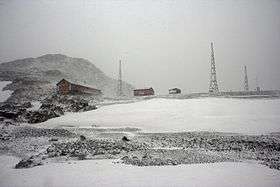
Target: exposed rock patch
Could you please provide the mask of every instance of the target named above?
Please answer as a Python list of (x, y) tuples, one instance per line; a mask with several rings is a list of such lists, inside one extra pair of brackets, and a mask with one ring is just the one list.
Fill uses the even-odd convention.
[[(280, 163), (280, 152), (279, 148), (280, 140), (278, 134), (255, 136), (221, 133), (194, 132), (184, 133), (137, 133), (128, 141), (123, 141), (124, 134), (117, 136), (111, 133), (100, 132), (90, 128), (86, 130), (92, 133), (84, 134), (85, 129), (69, 129), (69, 131), (62, 129), (25, 129), (20, 127), (16, 127), (10, 132), (1, 130), (2, 140), (0, 138), (0, 150), (7, 150), (15, 148), (21, 151), (26, 150), (31, 150), (33, 156), (31, 160), (24, 159), (21, 164), (27, 164), (23, 167), (31, 167), (46, 163), (51, 160), (92, 159), (120, 159), (121, 163), (139, 166), (157, 166), (187, 164), (220, 162), (231, 161), (242, 161), (253, 160), (265, 165), (273, 169), (279, 169)], [(13, 146), (13, 142), (21, 142), (21, 139), (25, 141), (25, 147)], [(42, 142), (37, 147), (36, 138), (40, 138)], [(31, 145), (28, 140), (33, 138)]]
[(40, 123), (48, 120), (49, 119), (61, 116), (66, 112), (81, 112), (98, 109), (95, 105), (90, 105), (88, 102), (94, 98), (78, 95), (73, 96), (69, 95), (64, 95), (54, 94), (42, 100), (42, 104), (39, 109), (35, 111), (33, 110), (27, 110), (32, 107), (31, 103), (29, 102), (21, 104), (15, 103), (5, 103), (0, 106), (0, 115), (1, 119), (0, 122), (6, 119), (11, 120), (15, 122)]
[(128, 156), (123, 157), (122, 159), (123, 163), (128, 164), (140, 166), (156, 166), (173, 165), (184, 164), (205, 163), (210, 163), (219, 162), (230, 161), (234, 161), (233, 159), (205, 152), (206, 151), (197, 150), (193, 150), (175, 149), (171, 150), (167, 149), (153, 149), (140, 153), (132, 154)]
[(31, 158), (21, 160), (20, 162), (15, 165), (15, 169), (29, 168), (41, 165), (43, 165), (43, 163), (42, 163), (40, 158), (36, 157), (32, 157), (34, 156), (30, 157)]
[(143, 150), (147, 149), (147, 145), (138, 143), (137, 142), (131, 143), (126, 143), (122, 141), (97, 140), (82, 140), (84, 141), (80, 141), (61, 143), (55, 143), (50, 146), (47, 150), (47, 155), (50, 157), (65, 156), (74, 157), (78, 157), (82, 153), (87, 153), (87, 156), (94, 157), (92, 156), (99, 155), (117, 155), (122, 153), (123, 152), (130, 152), (139, 150)]

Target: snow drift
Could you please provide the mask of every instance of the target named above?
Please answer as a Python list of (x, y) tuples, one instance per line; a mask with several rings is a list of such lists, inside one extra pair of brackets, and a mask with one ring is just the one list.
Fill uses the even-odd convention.
[(61, 117), (52, 119), (40, 125), (46, 127), (67, 126), (77, 126), (81, 127), (85, 126), (90, 127), (91, 125), (105, 127), (138, 127), (145, 131), (154, 132), (170, 132), (193, 131), (215, 131), (235, 133), (256, 134), (261, 134), (273, 132), (280, 132), (280, 99), (236, 99), (214, 98), (192, 99), (179, 100), (175, 99), (158, 99), (160, 98), (125, 104), (119, 104), (102, 107), (95, 111), (91, 111), (82, 113), (71, 113)]

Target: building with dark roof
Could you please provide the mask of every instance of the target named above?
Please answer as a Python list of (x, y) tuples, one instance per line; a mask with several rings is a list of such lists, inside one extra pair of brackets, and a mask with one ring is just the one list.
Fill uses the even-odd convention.
[(153, 88), (148, 88), (144, 89), (135, 89), (134, 92), (134, 96), (145, 96), (154, 95), (154, 92)]
[(96, 89), (88, 86), (84, 86), (79, 84), (75, 84), (68, 81), (64, 79), (63, 79), (56, 84), (58, 93), (63, 95), (72, 94), (83, 94), (98, 95), (102, 95), (102, 94), (101, 90)]
[(169, 89), (169, 94), (180, 94), (181, 93), (181, 89), (177, 88), (171, 88), (173, 89)]

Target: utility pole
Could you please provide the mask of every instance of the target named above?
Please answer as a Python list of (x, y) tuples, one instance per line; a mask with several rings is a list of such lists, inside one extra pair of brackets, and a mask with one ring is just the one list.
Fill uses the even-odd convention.
[(244, 69), (244, 89), (245, 91), (249, 91), (249, 85), (248, 81), (247, 68), (245, 64)]
[(219, 93), (219, 90), (217, 80), (216, 69), (215, 60), (214, 51), (213, 44), (211, 41), (211, 63), (210, 78), (209, 93), (211, 94), (215, 94), (215, 95)]

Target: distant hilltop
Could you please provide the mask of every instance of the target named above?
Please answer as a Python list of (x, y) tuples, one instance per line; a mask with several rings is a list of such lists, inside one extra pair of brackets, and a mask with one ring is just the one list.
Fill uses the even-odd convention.
[[(55, 84), (62, 79), (66, 79), (70, 81), (77, 82), (81, 84), (90, 85), (95, 88), (101, 90), (105, 97), (115, 97), (117, 90), (117, 81), (109, 77), (98, 68), (94, 64), (87, 60), (82, 58), (75, 58), (60, 54), (48, 54), (35, 58), (28, 58), (2, 63), (0, 65), (0, 81), (12, 81), (13, 83), (4, 88), (6, 89), (14, 91), (11, 98), (8, 100), (16, 102), (35, 100), (37, 100), (55, 90)], [(130, 96), (133, 92), (134, 87), (126, 82), (123, 82), (123, 91), (125, 95)]]

